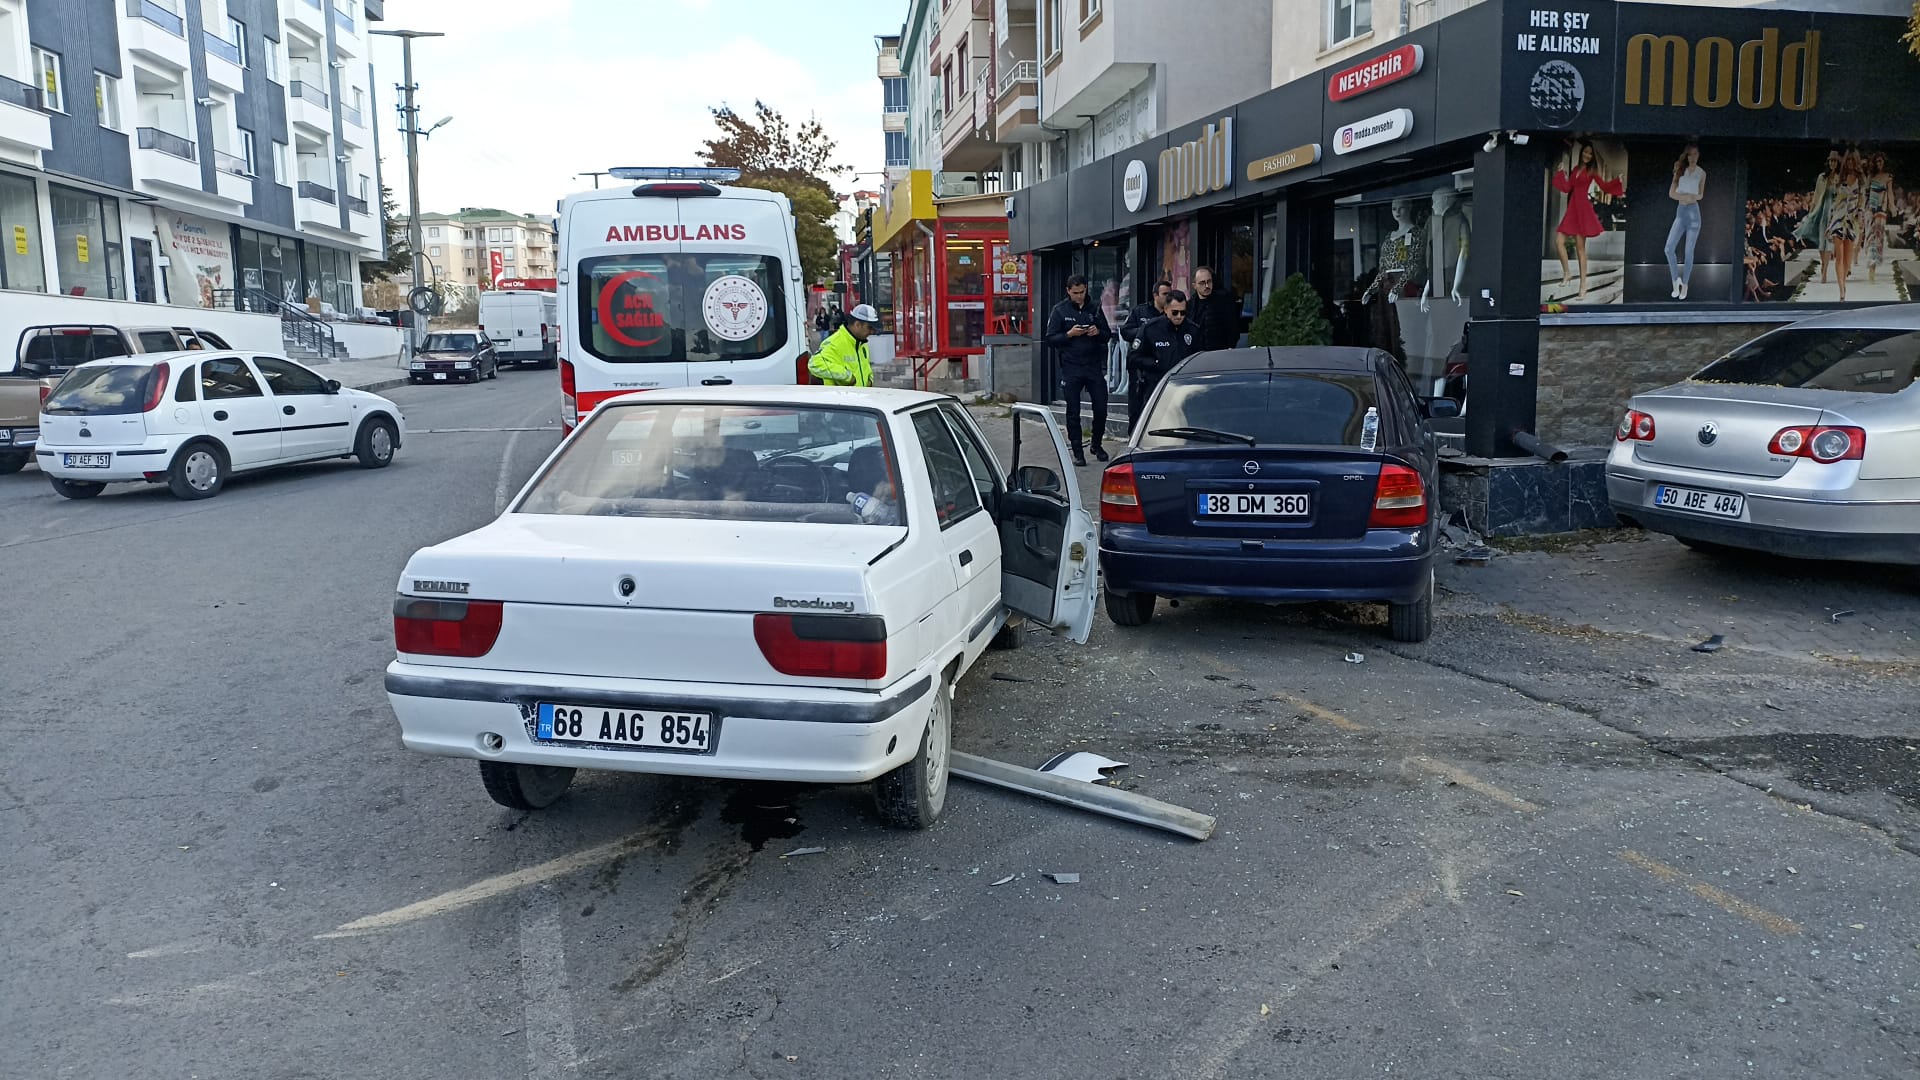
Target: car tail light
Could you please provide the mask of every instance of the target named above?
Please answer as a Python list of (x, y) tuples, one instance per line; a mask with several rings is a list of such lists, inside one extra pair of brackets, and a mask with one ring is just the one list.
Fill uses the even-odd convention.
[(1792, 457), (1806, 457), (1824, 464), (1844, 460), (1859, 460), (1863, 458), (1866, 439), (1866, 432), (1857, 426), (1801, 426), (1782, 429), (1770, 441), (1768, 449), (1771, 454)]
[(1105, 522), (1144, 524), (1146, 520), (1138, 492), (1132, 465), (1128, 463), (1109, 467), (1103, 474), (1101, 492), (1101, 520)]
[(559, 365), (562, 399), (562, 421), (564, 429), (570, 431), (578, 422), (578, 411), (576, 399), (575, 367), (570, 361), (562, 360)]
[(640, 185), (633, 192), (634, 197), (716, 197), (721, 193), (717, 187), (703, 182), (660, 182)]
[(504, 606), (503, 602), (475, 600), (456, 601), (399, 596), (394, 603), (394, 627), (397, 652), (425, 655), (474, 658), (486, 655), (496, 643), (502, 626)]
[(796, 385), (811, 385), (813, 381), (810, 369), (810, 354), (801, 351), (796, 360)]
[(1616, 431), (1616, 441), (1651, 441), (1655, 435), (1655, 422), (1651, 415), (1630, 408), (1624, 415)]
[(142, 412), (150, 412), (157, 408), (162, 401), (170, 373), (170, 366), (165, 360), (154, 364), (150, 371), (147, 393), (142, 408)]
[(798, 615), (763, 613), (754, 616), (754, 637), (765, 658), (776, 671), (792, 676), (873, 680), (884, 678), (887, 669), (886, 626), (883, 618), (871, 615)]
[(42, 384), (39, 388), (39, 402), (43, 406), (52, 393), (52, 388)]
[(1382, 466), (1377, 482), (1375, 503), (1368, 524), (1368, 528), (1404, 528), (1424, 525), (1428, 520), (1429, 508), (1423, 479), (1417, 471), (1406, 466), (1388, 463)]

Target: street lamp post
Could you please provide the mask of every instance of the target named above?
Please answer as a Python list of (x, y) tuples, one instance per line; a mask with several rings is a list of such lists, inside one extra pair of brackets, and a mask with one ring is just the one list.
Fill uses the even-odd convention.
[(579, 172), (575, 175), (581, 176), (592, 177), (594, 181), (594, 187), (596, 191), (600, 188), (599, 178), (610, 174), (606, 171)]
[[(418, 112), (414, 96), (417, 88), (413, 79), (411, 61), (411, 43), (416, 38), (446, 36), (442, 33), (411, 30), (370, 30), (371, 34), (401, 38), (403, 54), (403, 83), (400, 88), (404, 98), (399, 107), (403, 122), (402, 130), (406, 136), (406, 149), (409, 179), (410, 217), (409, 237), (411, 256), (411, 279), (416, 289), (421, 285), (423, 252), (420, 219), (419, 170), (417, 138), (426, 133), (419, 131)], [(426, 316), (412, 311), (414, 331), (409, 344), (417, 345), (425, 329)]]

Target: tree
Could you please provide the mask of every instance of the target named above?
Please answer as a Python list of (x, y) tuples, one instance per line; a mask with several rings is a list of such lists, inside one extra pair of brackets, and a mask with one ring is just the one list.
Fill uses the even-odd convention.
[(1902, 39), (1914, 55), (1920, 56), (1920, 0), (1915, 0), (1909, 22), (1908, 30)]
[(756, 99), (751, 119), (724, 105), (710, 109), (720, 134), (706, 141), (699, 157), (709, 166), (741, 169), (740, 185), (784, 193), (792, 205), (803, 278), (808, 283), (832, 281), (837, 269), (838, 242), (828, 221), (840, 209), (831, 182), (851, 172), (850, 167), (831, 163), (837, 146), (816, 118), (796, 126), (768, 104)]
[(387, 281), (394, 277), (412, 273), (412, 254), (410, 244), (409, 217), (400, 212), (393, 193), (389, 187), (382, 185), (382, 214), (386, 237), (387, 259), (380, 261), (362, 261), (361, 266), (361, 280), (368, 283)]
[(1331, 343), (1332, 328), (1324, 313), (1324, 301), (1300, 273), (1288, 277), (1281, 287), (1275, 289), (1251, 326), (1249, 334), (1250, 343), (1255, 346), (1323, 346)]

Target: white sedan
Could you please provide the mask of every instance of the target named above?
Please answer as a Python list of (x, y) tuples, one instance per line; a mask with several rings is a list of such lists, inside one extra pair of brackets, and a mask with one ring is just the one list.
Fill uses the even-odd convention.
[(1014, 469), (1004, 471), (967, 411), (949, 396), (889, 389), (742, 386), (629, 395), (605, 403), (551, 455), (505, 513), (486, 527), (417, 552), (404, 568), (394, 609), (397, 656), (384, 681), (406, 748), (478, 760), (487, 792), (503, 806), (531, 810), (560, 798), (579, 768), (743, 779), (831, 783), (874, 782), (880, 816), (901, 827), (931, 826), (943, 808), (948, 778), (952, 688), (991, 642), (1018, 643), (1010, 612), (1084, 643), (1097, 597), (1097, 533), (1066, 462), (1065, 440), (1047, 409), (1015, 405)]
[(36, 460), (56, 492), (70, 499), (92, 498), (110, 482), (137, 481), (166, 484), (179, 499), (202, 499), (218, 494), (230, 474), (319, 459), (355, 457), (364, 468), (385, 468), (400, 444), (403, 420), (398, 405), (382, 396), (344, 387), (284, 357), (270, 354), (182, 351), (98, 360), (73, 367), (42, 404)]

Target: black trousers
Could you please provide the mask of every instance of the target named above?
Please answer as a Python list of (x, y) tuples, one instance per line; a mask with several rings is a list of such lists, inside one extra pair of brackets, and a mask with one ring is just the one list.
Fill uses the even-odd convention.
[(1141, 419), (1145, 404), (1159, 381), (1159, 374), (1136, 366), (1130, 372), (1128, 388), (1128, 427), (1130, 433), (1136, 429)]
[(1092, 404), (1092, 432), (1091, 445), (1097, 447), (1102, 444), (1106, 431), (1108, 397), (1104, 369), (1080, 369), (1063, 367), (1060, 372), (1063, 394), (1066, 405), (1066, 430), (1069, 443), (1074, 453), (1081, 453), (1081, 395), (1084, 389)]

